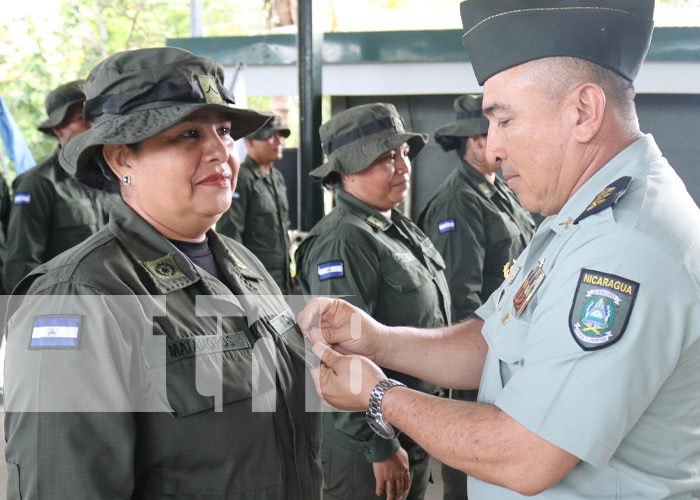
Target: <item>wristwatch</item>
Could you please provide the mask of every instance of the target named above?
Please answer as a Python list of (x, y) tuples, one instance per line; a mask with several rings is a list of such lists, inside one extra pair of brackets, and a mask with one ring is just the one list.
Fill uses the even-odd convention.
[(385, 439), (393, 439), (400, 433), (386, 420), (381, 410), (381, 406), (383, 398), (387, 391), (394, 387), (406, 387), (405, 384), (393, 379), (383, 379), (371, 390), (369, 401), (369, 407), (366, 413), (367, 422), (372, 430), (381, 437)]

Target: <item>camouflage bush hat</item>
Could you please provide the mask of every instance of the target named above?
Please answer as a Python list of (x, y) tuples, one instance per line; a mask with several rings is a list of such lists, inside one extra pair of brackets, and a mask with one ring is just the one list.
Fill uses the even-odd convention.
[(255, 132), (244, 137), (247, 139), (264, 141), (270, 138), (274, 133), (278, 132), (284, 138), (290, 137), (290, 129), (283, 126), (280, 117), (275, 115), (273, 119), (269, 121)]
[(406, 132), (404, 121), (392, 104), (373, 103), (350, 108), (339, 113), (321, 126), (319, 131), (323, 149), (328, 161), (310, 172), (310, 176), (317, 180), (323, 180), (329, 173), (352, 174), (361, 171), (370, 166), (381, 154), (395, 149), (405, 143), (410, 146), (409, 158), (413, 159), (428, 141), (428, 135)]
[(454, 122), (443, 126), (435, 131), (436, 136), (468, 137), (482, 135), (486, 135), (489, 127), (489, 121), (483, 116), (482, 109), (483, 96), (463, 95), (454, 100), (454, 106), (456, 117)]
[(84, 80), (76, 80), (62, 85), (49, 92), (45, 100), (45, 107), (48, 118), (37, 127), (41, 132), (52, 137), (56, 137), (52, 129), (60, 125), (63, 121), (69, 108), (74, 104), (80, 103), (84, 102), (86, 98), (83, 90)]
[(230, 134), (235, 140), (255, 131), (270, 119), (271, 115), (234, 107), (234, 97), (223, 85), (223, 69), (220, 64), (209, 58), (197, 56), (187, 51), (172, 47), (161, 47), (116, 53), (99, 63), (90, 73), (85, 83), (84, 119), (92, 121), (92, 127), (87, 131), (69, 140), (62, 149), (59, 157), (62, 166), (69, 174), (74, 175), (89, 164), (94, 169), (97, 162), (88, 160), (103, 144), (133, 144), (155, 136), (180, 122), (195, 111), (206, 108), (221, 111), (230, 116), (232, 123)]
[(468, 0), (461, 3), (461, 14), (464, 30), (463, 43), (470, 58), (478, 83), (482, 85), (490, 77), (504, 70), (535, 59), (558, 56), (569, 56), (586, 60), (616, 72), (631, 82), (638, 73), (650, 44), (653, 27), (654, 0)]

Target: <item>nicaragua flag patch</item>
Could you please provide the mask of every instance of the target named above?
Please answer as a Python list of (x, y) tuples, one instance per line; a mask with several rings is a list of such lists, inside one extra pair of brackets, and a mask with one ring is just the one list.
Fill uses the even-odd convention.
[(80, 327), (80, 318), (77, 316), (45, 316), (43, 317), (35, 317), (30, 344), (30, 348), (41, 349), (54, 348), (77, 349), (78, 345)]
[(445, 219), (447, 220), (440, 221), (438, 224), (439, 233), (442, 234), (449, 231), (455, 231), (455, 219)]
[(324, 263), (317, 265), (318, 274), (320, 281), (335, 278), (340, 278), (344, 277), (344, 265), (342, 261), (332, 261)]
[(14, 204), (17, 205), (29, 205), (30, 203), (31, 198), (31, 194), (29, 193), (15, 193), (14, 200)]

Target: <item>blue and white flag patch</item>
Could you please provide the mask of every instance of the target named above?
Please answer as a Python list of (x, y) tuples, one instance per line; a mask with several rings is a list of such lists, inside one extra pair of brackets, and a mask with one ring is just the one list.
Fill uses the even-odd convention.
[(240, 199), (240, 192), (236, 191), (234, 191), (231, 198), (235, 200)]
[(14, 200), (14, 204), (17, 205), (29, 205), (31, 200), (31, 194), (29, 193), (15, 193)]
[(441, 221), (438, 224), (439, 233), (442, 234), (449, 231), (455, 231), (455, 219), (449, 219)]
[(44, 316), (35, 318), (30, 345), (30, 348), (77, 348), (78, 346), (80, 320), (78, 316)]
[(329, 261), (331, 262), (322, 263), (317, 266), (319, 279), (322, 281), (333, 278), (340, 278), (344, 277), (344, 266), (342, 261)]

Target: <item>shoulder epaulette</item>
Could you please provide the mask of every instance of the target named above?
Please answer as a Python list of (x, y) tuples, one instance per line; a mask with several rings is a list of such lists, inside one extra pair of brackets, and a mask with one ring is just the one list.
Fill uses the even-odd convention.
[(370, 215), (364, 220), (372, 226), (384, 231), (390, 227), (391, 223), (381, 218), (374, 215)]
[(603, 189), (589, 205), (584, 212), (577, 217), (573, 223), (577, 224), (582, 220), (591, 215), (613, 206), (624, 196), (632, 180), (631, 176), (625, 176), (618, 179)]

